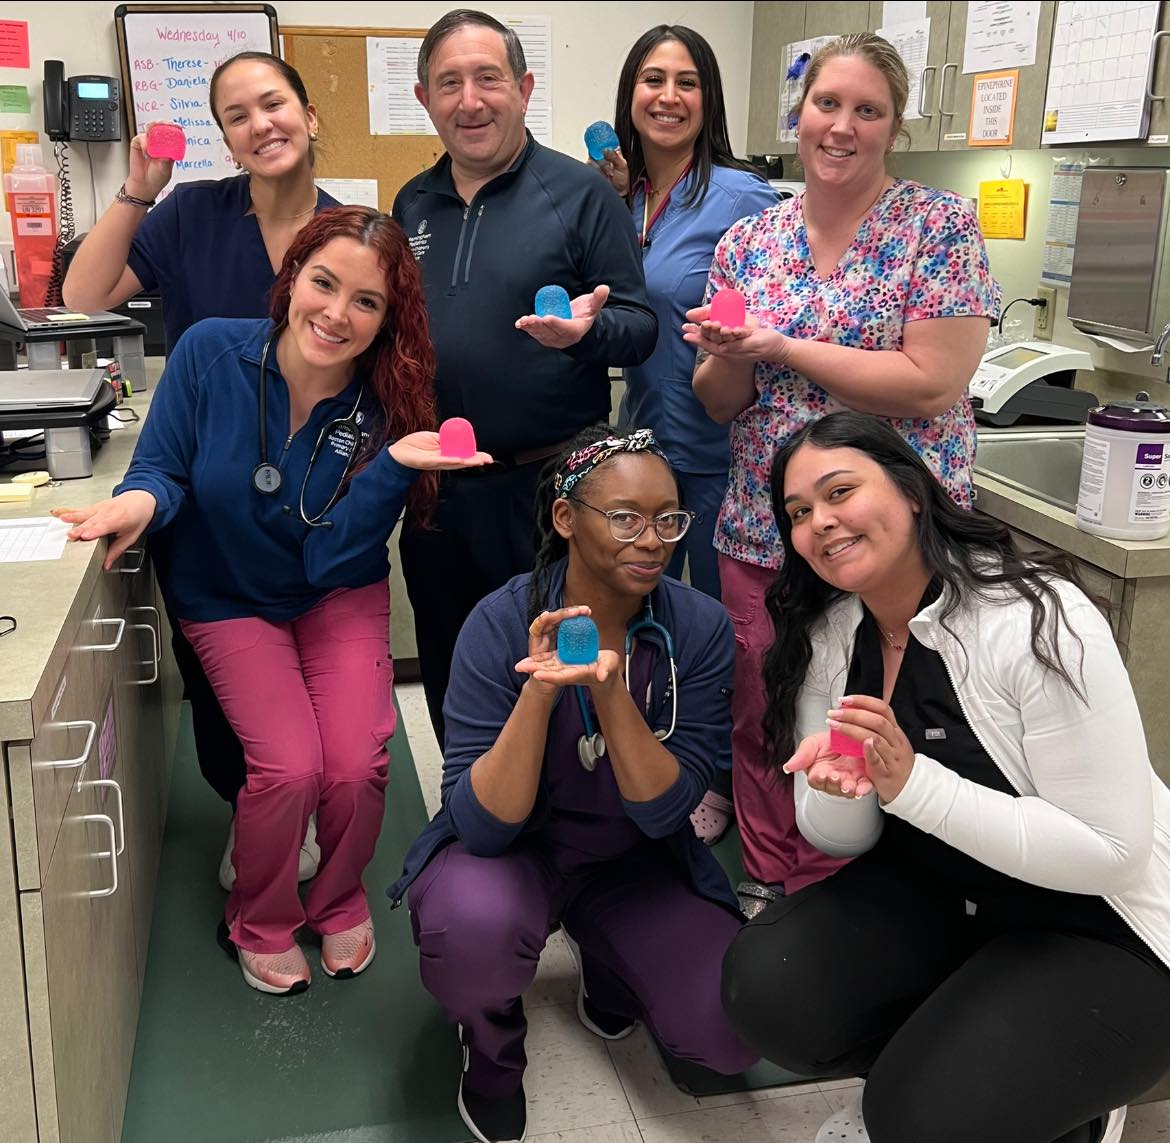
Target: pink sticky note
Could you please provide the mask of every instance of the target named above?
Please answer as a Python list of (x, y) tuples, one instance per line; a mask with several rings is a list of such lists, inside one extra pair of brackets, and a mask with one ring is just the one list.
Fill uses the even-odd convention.
[(446, 457), (464, 459), (472, 457), (477, 450), (474, 431), (470, 422), (463, 418), (455, 417), (446, 420), (440, 425), (439, 432), (440, 454)]
[(746, 318), (746, 305), (744, 296), (737, 290), (730, 288), (722, 288), (717, 291), (712, 298), (710, 305), (710, 320), (719, 322), (726, 327), (738, 328), (744, 326)]
[(831, 728), (829, 741), (830, 749), (845, 757), (864, 758), (864, 747), (863, 742), (855, 740), (841, 731)]
[(150, 157), (180, 161), (184, 158), (186, 149), (186, 136), (182, 129), (170, 123), (155, 123), (148, 128), (146, 139), (146, 151)]
[(27, 21), (17, 20), (0, 20), (0, 67), (22, 68), (27, 69), (30, 65), (29, 33)]

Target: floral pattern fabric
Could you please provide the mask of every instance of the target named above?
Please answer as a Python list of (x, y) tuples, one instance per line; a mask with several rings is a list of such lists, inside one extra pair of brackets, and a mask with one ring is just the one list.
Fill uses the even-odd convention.
[[(866, 350), (901, 350), (905, 324), (916, 320), (965, 316), (998, 317), (1000, 290), (991, 275), (978, 222), (968, 202), (957, 195), (898, 179), (881, 195), (833, 272), (823, 280), (814, 268), (803, 220), (802, 195), (735, 224), (718, 243), (707, 286), (707, 299), (721, 287), (737, 288), (747, 297), (747, 308), (761, 323), (794, 338), (813, 339)], [(770, 499), (769, 478), (774, 452), (807, 423), (844, 406), (816, 383), (790, 369), (761, 361), (754, 372), (758, 399), (734, 420), (731, 435), (731, 478), (716, 526), (715, 547), (722, 553), (759, 567), (778, 568), (784, 559)], [(975, 452), (975, 426), (971, 404), (965, 395), (954, 407), (934, 419), (886, 418), (929, 464), (958, 505), (969, 508), (974, 503), (971, 470)]]

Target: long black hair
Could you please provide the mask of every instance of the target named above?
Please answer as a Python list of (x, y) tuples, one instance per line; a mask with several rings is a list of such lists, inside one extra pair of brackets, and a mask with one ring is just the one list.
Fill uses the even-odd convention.
[(750, 165), (734, 157), (729, 138), (720, 70), (713, 49), (702, 35), (687, 26), (662, 24), (649, 29), (632, 46), (622, 67), (617, 89), (614, 122), (622, 153), (628, 165), (630, 179), (627, 200), (631, 201), (636, 184), (646, 176), (645, 160), (640, 139), (632, 124), (631, 105), (639, 73), (648, 55), (662, 42), (672, 40), (679, 42), (687, 49), (696, 67), (702, 99), (703, 123), (694, 144), (693, 166), (695, 178), (683, 205), (688, 207), (702, 201), (708, 189), (713, 168), (719, 166), (755, 171)]
[(780, 768), (796, 746), (796, 701), (812, 657), (811, 628), (833, 603), (849, 594), (821, 579), (791, 545), (792, 525), (783, 505), (785, 472), (796, 451), (806, 445), (826, 449), (846, 447), (862, 452), (882, 468), (901, 494), (917, 507), (917, 541), (926, 568), (942, 586), (943, 607), (940, 618), (943, 626), (968, 595), (1002, 603), (1005, 589), (1027, 601), (1031, 610), (1031, 649), (1037, 660), (1061, 679), (1084, 701), (1084, 692), (1060, 657), (1057, 638), (1062, 624), (1071, 631), (1061, 599), (1052, 581), (1065, 578), (1089, 595), (1070, 556), (1061, 552), (1020, 553), (1007, 527), (987, 516), (958, 508), (914, 449), (887, 422), (868, 414), (842, 410), (806, 425), (776, 453), (771, 474), (772, 502), (786, 556), (784, 564), (765, 596), (776, 637), (764, 660), (764, 681), (768, 701), (763, 725), (771, 764)]
[[(553, 527), (552, 510), (556, 499), (555, 478), (559, 470), (571, 454), (607, 438), (623, 435), (607, 423), (596, 423), (581, 430), (559, 453), (548, 461), (542, 471), (535, 498), (536, 556), (528, 597), (529, 623), (545, 610), (552, 581), (552, 566), (568, 555), (568, 543)], [(603, 460), (594, 470), (582, 477), (572, 491), (586, 490), (592, 482), (598, 469), (602, 468), (607, 462)], [(677, 477), (668, 462), (663, 458), (663, 464), (667, 466), (677, 486)]]

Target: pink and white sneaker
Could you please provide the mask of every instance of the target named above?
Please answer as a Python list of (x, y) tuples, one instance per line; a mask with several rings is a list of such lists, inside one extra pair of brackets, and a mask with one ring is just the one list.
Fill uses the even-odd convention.
[(216, 939), (229, 955), (238, 962), (245, 982), (254, 989), (271, 995), (295, 995), (306, 991), (311, 981), (310, 967), (300, 947), (294, 943), (289, 949), (276, 953), (258, 953), (238, 947), (231, 939), (226, 923), (221, 922)]
[(324, 934), (322, 941), (322, 967), (326, 974), (337, 979), (347, 979), (358, 975), (368, 967), (375, 955), (376, 947), (372, 920), (368, 918), (357, 926), (335, 934)]

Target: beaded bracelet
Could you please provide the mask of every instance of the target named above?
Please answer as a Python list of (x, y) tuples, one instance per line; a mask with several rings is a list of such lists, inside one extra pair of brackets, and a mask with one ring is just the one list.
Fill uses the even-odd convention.
[(125, 182), (114, 195), (116, 201), (130, 204), (138, 207), (149, 208), (155, 205), (156, 200), (146, 200), (135, 197), (128, 194), (125, 187)]

